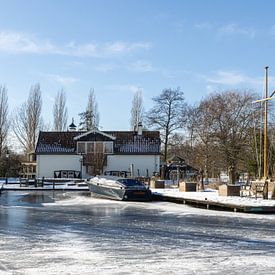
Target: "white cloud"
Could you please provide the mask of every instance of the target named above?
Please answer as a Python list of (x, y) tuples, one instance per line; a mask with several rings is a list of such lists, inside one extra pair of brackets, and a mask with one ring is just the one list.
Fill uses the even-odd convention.
[(69, 86), (73, 84), (78, 81), (78, 79), (73, 77), (68, 77), (55, 74), (49, 74), (48, 77), (53, 80), (59, 83), (64, 86)]
[(273, 92), (275, 89), (275, 76), (269, 76), (268, 79), (269, 85), (271, 88)]
[(100, 72), (107, 72), (112, 71), (120, 66), (117, 66), (119, 65), (108, 63), (101, 63), (103, 64), (99, 64), (93, 67), (94, 70)]
[(211, 94), (213, 92), (217, 90), (217, 88), (215, 86), (211, 85), (206, 85), (206, 90), (207, 94)]
[(34, 36), (23, 33), (2, 31), (0, 34), (0, 52), (5, 52), (15, 54), (25, 53), (40, 54), (52, 54), (73, 56), (84, 57), (104, 57), (127, 54), (140, 50), (145, 50), (150, 48), (153, 46), (147, 42), (127, 43), (129, 42), (118, 41), (106, 43), (92, 43), (78, 44), (73, 41), (68, 43), (65, 45), (58, 45), (48, 41), (49, 40), (39, 40)]
[(201, 30), (207, 30), (212, 29), (213, 26), (211, 26), (213, 25), (207, 22), (203, 22), (205, 23), (198, 23), (194, 25), (195, 28)]
[(214, 84), (218, 84), (232, 86), (243, 84), (245, 84), (255, 86), (259, 85), (260, 79), (258, 78), (253, 78), (243, 74), (239, 72), (233, 71), (219, 71), (214, 74), (215, 75), (209, 76), (204, 76), (207, 82)]
[(271, 35), (275, 35), (275, 25), (272, 25), (270, 31)]
[(13, 53), (39, 53), (56, 52), (57, 49), (56, 49), (54, 45), (47, 41), (45, 41), (38, 43), (34, 37), (25, 34), (14, 32), (0, 32), (0, 51), (4, 52)]
[(153, 71), (153, 68), (151, 63), (147, 61), (143, 60), (139, 60), (129, 65), (129, 69), (137, 72), (149, 72)]
[(112, 85), (107, 85), (106, 88), (112, 91), (117, 92), (129, 92), (134, 93), (139, 90), (142, 90), (139, 86), (130, 84), (114, 84)]
[(47, 93), (47, 94), (44, 95), (46, 99), (50, 101), (51, 102), (55, 102), (55, 98)]
[(241, 27), (236, 24), (232, 23), (233, 24), (228, 24), (223, 26), (218, 29), (219, 33), (223, 35), (241, 35), (246, 36), (252, 39), (253, 38), (254, 38), (256, 33), (255, 29), (248, 27)]

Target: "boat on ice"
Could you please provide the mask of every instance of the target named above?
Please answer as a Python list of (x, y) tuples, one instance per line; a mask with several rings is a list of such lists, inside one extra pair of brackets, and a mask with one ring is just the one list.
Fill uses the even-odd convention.
[(136, 179), (111, 176), (97, 176), (87, 180), (87, 182), (91, 195), (104, 198), (117, 200), (130, 201), (151, 201), (152, 199), (151, 195), (151, 191), (140, 181)]

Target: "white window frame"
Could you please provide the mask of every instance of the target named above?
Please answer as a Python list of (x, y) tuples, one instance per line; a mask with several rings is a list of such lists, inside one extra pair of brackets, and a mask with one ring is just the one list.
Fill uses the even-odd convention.
[[(95, 143), (97, 143), (93, 141), (84, 142), (86, 143), (86, 153), (94, 153), (95, 151)], [(93, 151), (92, 152), (88, 152), (88, 144), (93, 144)]]
[[(109, 142), (105, 142), (104, 141), (103, 146), (104, 144), (103, 149), (104, 154), (113, 154), (113, 142), (111, 141)], [(106, 148), (105, 150), (107, 143), (109, 145), (110, 143), (111, 147), (111, 151), (110, 152), (106, 152)]]
[[(80, 154), (94, 153), (96, 148), (96, 143), (98, 142), (94, 141), (80, 141), (78, 142), (77, 143), (77, 153)], [(113, 154), (113, 150), (114, 150), (113, 146), (113, 142), (111, 141), (106, 142), (98, 141), (99, 142), (103, 143), (103, 152), (101, 153), (108, 154)], [(88, 152), (88, 144), (91, 143), (92, 143), (94, 148), (93, 152)], [(79, 150), (79, 146), (80, 144), (84, 144), (84, 152), (80, 152)], [(108, 149), (112, 149), (109, 151), (107, 153), (105, 148), (108, 146), (106, 145), (110, 145), (112, 146)]]
[[(82, 142), (77, 142), (77, 153), (80, 154), (84, 154), (82, 153), (86, 154), (87, 150), (86, 142), (84, 142), (80, 141)], [(79, 150), (79, 146), (80, 144), (84, 144), (84, 152), (80, 152)]]

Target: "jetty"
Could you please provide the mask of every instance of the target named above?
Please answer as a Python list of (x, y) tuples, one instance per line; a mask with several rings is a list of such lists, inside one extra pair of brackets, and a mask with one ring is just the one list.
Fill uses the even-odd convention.
[(0, 185), (0, 194), (4, 191), (31, 191), (29, 192), (36, 191), (53, 191), (51, 190), (58, 191), (89, 191), (87, 184), (83, 180), (67, 179), (56, 179), (48, 178), (34, 179), (12, 178), (10, 179), (6, 178), (1, 180)]
[[(198, 191), (192, 187), (188, 192), (188, 188), (183, 191), (178, 188), (165, 188), (164, 183), (160, 187), (156, 184), (150, 186), (152, 193), (152, 197), (154, 201), (163, 201), (180, 204), (184, 204), (204, 209), (226, 211), (249, 213), (266, 214), (275, 214), (275, 199), (267, 199), (254, 197), (228, 196), (221, 196), (217, 190), (209, 189)], [(15, 191), (34, 192), (39, 191), (48, 192), (46, 191), (77, 192), (89, 192), (89, 189), (87, 185), (84, 181), (77, 180), (77, 181), (65, 179), (46, 179), (41, 179), (30, 180), (18, 179), (2, 179), (0, 183), (0, 196), (2, 192)]]
[(152, 189), (153, 200), (158, 201), (164, 201), (181, 204), (184, 204), (196, 207), (212, 210), (216, 210), (238, 212), (250, 213), (265, 214), (275, 214), (275, 200), (270, 200), (259, 198), (258, 199), (249, 197), (239, 197), (231, 196), (225, 197), (219, 196), (216, 190), (196, 192), (181, 192), (177, 189)]

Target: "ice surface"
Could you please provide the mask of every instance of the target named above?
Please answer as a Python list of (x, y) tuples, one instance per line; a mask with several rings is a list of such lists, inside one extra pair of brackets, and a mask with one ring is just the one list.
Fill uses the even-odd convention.
[(98, 199), (74, 193), (60, 193), (36, 194), (40, 196), (49, 196), (56, 202), (50, 202), (46, 197), (44, 203), (38, 203), (31, 199), (27, 204), (28, 194), (14, 193), (10, 192), (2, 194), (0, 201), (0, 274), (222, 274), (274, 274), (275, 266), (275, 215), (257, 215), (240, 213), (220, 212), (194, 208), (186, 206), (164, 202), (143, 203), (139, 202), (124, 202)]

